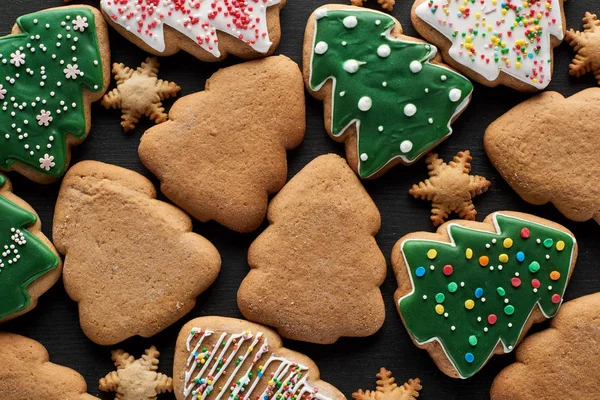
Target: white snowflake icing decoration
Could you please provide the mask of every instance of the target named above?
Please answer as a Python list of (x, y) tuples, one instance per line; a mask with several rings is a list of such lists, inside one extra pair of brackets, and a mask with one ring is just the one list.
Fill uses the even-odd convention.
[(72, 65), (68, 64), (66, 68), (63, 71), (67, 79), (76, 79), (80, 74), (81, 76), (81, 72), (78, 68), (77, 64)]
[(82, 17), (78, 15), (73, 22), (73, 29), (76, 31), (84, 32), (87, 27), (89, 26), (86, 17)]
[(36, 116), (37, 121), (40, 126), (48, 126), (49, 124), (53, 119), (53, 118), (50, 111), (47, 111), (42, 109), (39, 115)]
[(55, 166), (54, 160), (54, 156), (50, 156), (49, 154), (45, 154), (44, 157), (39, 159), (40, 164), (40, 168), (45, 170), (48, 171)]
[(15, 67), (19, 67), (25, 64), (25, 62), (26, 54), (22, 53), (21, 52), (20, 50), (16, 50), (13, 54), (12, 52), (10, 56), (11, 58), (10, 63), (14, 65)]
[(4, 85), (0, 84), (0, 100), (3, 100), (4, 99), (7, 92), (7, 90), (2, 86)]

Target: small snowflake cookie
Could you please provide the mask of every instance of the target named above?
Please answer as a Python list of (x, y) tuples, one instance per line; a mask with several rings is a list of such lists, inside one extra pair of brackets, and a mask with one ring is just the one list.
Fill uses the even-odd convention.
[(470, 81), (442, 63), (435, 47), (422, 41), (403, 35), (399, 21), (381, 12), (351, 6), (327, 5), (317, 9), (310, 18), (307, 25), (304, 44), (304, 77), (307, 88), (314, 97), (325, 101), (325, 127), (332, 139), (346, 143), (346, 154), (350, 165), (361, 178), (376, 178), (398, 163), (409, 165), (413, 163), (452, 133), (451, 124), (468, 105), (473, 88)]
[(101, 0), (100, 5), (107, 20), (116, 30), (143, 50), (154, 55), (167, 56), (183, 50), (203, 61), (220, 61), (230, 54), (246, 59), (259, 58), (273, 53), (279, 43), (281, 35), (279, 17), (280, 11), (287, 0), (160, 0)]
[(553, 68), (553, 49), (561, 43), (565, 35), (563, 0), (542, 0), (527, 2), (512, 0), (481, 0), (477, 1), (457, 0), (416, 0), (411, 13), (411, 18), (416, 30), (429, 41), (441, 47), (445, 61), (472, 79), (486, 86), (504, 85), (520, 91), (531, 91), (542, 90), (550, 84)]
[(47, 400), (53, 399), (68, 400), (93, 400), (98, 398), (87, 393), (87, 387), (84, 377), (72, 369), (50, 362), (47, 350), (38, 342), (23, 336), (11, 333), (0, 332), (0, 347), (2, 351), (2, 368), (0, 368), (0, 398), (4, 400), (25, 399), (38, 399), (43, 398)]
[(595, 14), (586, 12), (583, 19), (584, 27), (584, 31), (576, 31), (572, 29), (567, 32), (565, 39), (574, 49), (577, 53), (569, 67), (569, 73), (573, 76), (579, 77), (591, 71), (600, 85), (600, 22)]
[(50, 183), (61, 177), (67, 170), (70, 159), (70, 147), (84, 141), (90, 129), (90, 104), (101, 99), (108, 86), (110, 77), (108, 31), (102, 14), (94, 8), (82, 5), (50, 9), (23, 16), (18, 19), (11, 35), (4, 37), (0, 44), (0, 127), (0, 170), (14, 170), (39, 183)]
[(41, 231), (41, 224), (35, 211), (24, 201), (12, 193), (12, 187), (10, 182), (4, 175), (0, 174), (0, 322), (14, 318), (31, 310), (36, 306), (38, 298), (55, 284), (61, 275), (62, 263), (57, 252), (52, 244)]
[(574, 268), (577, 255), (577, 243), (572, 233), (559, 224), (527, 214), (503, 211), (490, 214), (483, 222), (456, 220), (443, 224), (435, 234), (424, 232), (410, 233), (398, 241), (392, 251), (392, 265), (399, 285), (394, 297), (401, 317), (414, 343), (419, 347), (427, 350), (442, 372), (454, 378), (469, 378), (478, 372), (494, 354), (509, 353), (515, 348), (531, 326), (555, 315), (563, 301), (564, 294)]
[(343, 394), (333, 386), (321, 380), (318, 368), (313, 361), (304, 355), (283, 347), (281, 339), (275, 332), (264, 326), (238, 319), (212, 316), (193, 319), (184, 325), (178, 336), (175, 351), (173, 371), (173, 387), (176, 400), (228, 399), (266, 399), (345, 400)]
[(379, 373), (376, 374), (377, 379), (377, 387), (375, 391), (364, 391), (361, 389), (351, 395), (354, 400), (416, 400), (419, 396), (419, 392), (422, 388), (419, 378), (410, 380), (399, 387), (396, 383), (391, 371), (389, 371), (385, 368), (381, 368)]

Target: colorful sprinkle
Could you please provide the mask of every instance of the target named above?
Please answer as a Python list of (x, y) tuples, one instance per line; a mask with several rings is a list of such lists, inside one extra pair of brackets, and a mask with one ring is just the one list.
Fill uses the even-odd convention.
[(506, 305), (504, 309), (505, 314), (510, 315), (514, 314), (515, 310), (514, 306), (510, 305)]
[(425, 275), (426, 271), (427, 270), (423, 267), (421, 266), (416, 269), (415, 274), (418, 277), (423, 277)]
[(494, 325), (497, 321), (497, 316), (494, 314), (490, 314), (487, 319), (487, 320), (490, 325)]
[(489, 263), (489, 257), (487, 256), (483, 256), (479, 257), (479, 263), (482, 267), (486, 267)]
[(438, 253), (437, 252), (435, 249), (429, 249), (427, 253), (427, 257), (431, 260), (435, 259), (436, 258)]
[(565, 248), (565, 242), (561, 240), (556, 243), (556, 247), (557, 251), (563, 251)]
[(554, 243), (552, 239), (550, 238), (546, 238), (543, 242), (543, 246), (548, 249), (552, 247)]
[(471, 363), (473, 362), (475, 358), (473, 354), (471, 353), (466, 353), (465, 355), (465, 359), (467, 363)]
[(435, 306), (435, 310), (438, 315), (442, 315), (444, 312), (444, 306), (440, 304), (438, 304)]
[(435, 297), (437, 303), (443, 303), (445, 299), (445, 295), (442, 293), (437, 293)]
[(540, 270), (541, 266), (540, 265), (537, 261), (533, 261), (529, 266), (528, 268), (531, 273), (536, 273)]
[(560, 272), (559, 272), (555, 270), (550, 273), (550, 279), (554, 281), (557, 281), (561, 276)]
[(450, 282), (447, 287), (449, 292), (451, 293), (455, 293), (457, 291), (458, 287), (458, 285), (454, 282)]
[(541, 282), (537, 279), (533, 279), (531, 282), (531, 286), (536, 289), (537, 289), (541, 286)]
[(516, 288), (520, 286), (522, 282), (521, 283), (521, 279), (517, 277), (513, 277), (511, 280), (511, 285)]
[(530, 236), (530, 230), (527, 228), (523, 228), (520, 232), (520, 234), (521, 238), (526, 239), (528, 239)]
[(504, 288), (500, 287), (497, 288), (497, 293), (501, 296), (505, 296), (506, 292)]
[(476, 346), (478, 342), (477, 337), (475, 335), (471, 335), (470, 337), (469, 335), (468, 341), (471, 346)]
[(525, 254), (521, 251), (519, 251), (516, 255), (516, 257), (519, 262), (523, 262), (525, 258)]
[(504, 238), (503, 244), (504, 248), (511, 248), (513, 245), (513, 240), (510, 238), (506, 238), (505, 240)]
[(483, 295), (483, 289), (481, 288), (477, 288), (474, 293), (476, 298), (480, 299)]
[(498, 258), (500, 262), (504, 263), (508, 262), (509, 258), (507, 254), (503, 253), (504, 254), (501, 254)]
[(466, 309), (470, 310), (474, 308), (475, 304), (475, 302), (471, 299), (470, 299), (466, 301), (465, 302), (464, 304)]
[(561, 296), (557, 294), (554, 294), (551, 299), (554, 304), (558, 304), (561, 300)]
[(467, 248), (465, 252), (465, 255), (468, 260), (472, 259), (473, 255), (473, 250), (471, 248)]
[(450, 265), (445, 265), (443, 268), (443, 274), (447, 276), (450, 276), (453, 272), (453, 267)]

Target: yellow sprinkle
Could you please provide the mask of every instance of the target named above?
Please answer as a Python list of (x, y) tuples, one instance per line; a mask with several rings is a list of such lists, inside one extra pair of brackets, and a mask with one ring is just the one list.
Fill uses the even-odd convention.
[(467, 248), (465, 254), (466, 258), (470, 260), (471, 258), (472, 260), (473, 254), (473, 250), (471, 248)]
[(503, 246), (508, 249), (509, 247), (510, 249), (513, 245), (513, 240), (510, 238), (506, 238), (503, 242)]
[(497, 0), (492, 0), (492, 4), (495, 5), (497, 5)]
[(556, 243), (556, 247), (557, 251), (563, 251), (565, 249), (565, 245), (564, 241), (561, 240)]
[(476, 19), (480, 19), (481, 15), (479, 12), (475, 14)]
[(536, 17), (539, 21), (542, 17), (542, 14), (540, 13), (539, 12), (536, 16)]
[(502, 9), (502, 15), (506, 15), (507, 14), (507, 10), (506, 9)]
[(488, 25), (487, 27), (488, 31), (492, 31), (493, 28), (492, 25)]
[(517, 61), (515, 64), (516, 68), (520, 68), (521, 67), (521, 63)]
[(467, 36), (465, 39), (466, 43), (470, 43), (472, 42), (472, 38), (471, 36)]
[(427, 253), (427, 257), (432, 260), (436, 258), (437, 256), (437, 251), (434, 249), (430, 249)]
[(438, 304), (435, 306), (435, 310), (438, 315), (442, 315), (444, 312), (444, 306), (440, 304)]
[(475, 304), (476, 303), (472, 300), (470, 299), (466, 301), (465, 302), (465, 308), (469, 309), (470, 310), (474, 308)]
[(509, 258), (507, 254), (501, 254), (498, 259), (499, 259), (500, 262), (504, 263), (508, 262)]

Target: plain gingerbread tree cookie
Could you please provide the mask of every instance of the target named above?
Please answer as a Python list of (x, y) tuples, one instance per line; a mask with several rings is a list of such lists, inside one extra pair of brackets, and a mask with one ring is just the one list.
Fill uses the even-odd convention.
[(21, 399), (70, 400), (93, 400), (97, 398), (87, 394), (87, 386), (83, 377), (72, 369), (51, 363), (46, 349), (39, 343), (31, 339), (11, 333), (0, 332), (0, 347), (2, 351), (2, 368), (0, 368), (0, 398), (8, 400)]
[(57, 202), (54, 219), (53, 238), (59, 252), (65, 255), (64, 284), (69, 296), (79, 303), (80, 321), (84, 333), (94, 342), (104, 345), (113, 345), (135, 335), (150, 337), (163, 330), (189, 312), (195, 305), (196, 297), (209, 287), (216, 278), (220, 268), (220, 257), (213, 245), (201, 236), (192, 232), (192, 221), (185, 213), (173, 206), (156, 199), (156, 191), (151, 182), (137, 173), (123, 168), (93, 161), (84, 161), (74, 166), (64, 178)]
[(362, 337), (374, 334), (382, 325), (386, 314), (379, 286), (383, 283), (386, 273), (386, 262), (374, 238), (380, 227), (380, 215), (377, 207), (346, 162), (336, 155), (331, 154), (318, 157), (301, 170), (270, 203), (268, 214), (270, 225), (250, 246), (248, 258), (251, 269), (238, 291), (238, 304), (243, 315), (250, 320), (275, 327), (282, 336), (289, 339), (325, 344), (333, 343), (343, 336)]
[(564, 304), (550, 324), (550, 328), (529, 337), (520, 345), (516, 352), (516, 362), (503, 370), (495, 379), (491, 389), (491, 400), (545, 400), (568, 399), (589, 399), (598, 398), (598, 383), (600, 379), (598, 364), (600, 357), (600, 331), (598, 327), (598, 310), (600, 306), (600, 292), (570, 301)]
[(175, 351), (173, 373), (173, 384), (175, 396), (179, 400), (226, 399), (265, 399), (345, 400), (344, 395), (331, 385), (321, 380), (319, 370), (313, 361), (306, 356), (283, 347), (281, 339), (274, 331), (261, 325), (238, 319), (211, 316), (193, 319), (183, 326), (178, 336)]
[(269, 196), (282, 188), (287, 178), (287, 164), (286, 151), (296, 148), (303, 141), (305, 130), (305, 112), (304, 91), (301, 72), (296, 64), (284, 55), (244, 63), (219, 70), (207, 81), (205, 90), (179, 99), (169, 111), (169, 121), (150, 129), (143, 135), (138, 152), (144, 165), (160, 179), (162, 193), (201, 222), (213, 220), (235, 231), (250, 232), (258, 228), (265, 218)]

